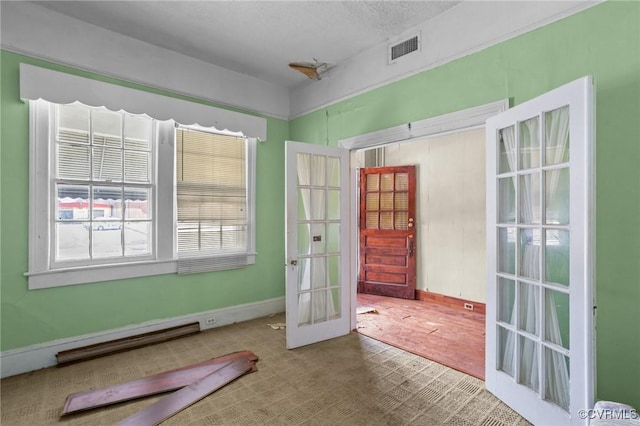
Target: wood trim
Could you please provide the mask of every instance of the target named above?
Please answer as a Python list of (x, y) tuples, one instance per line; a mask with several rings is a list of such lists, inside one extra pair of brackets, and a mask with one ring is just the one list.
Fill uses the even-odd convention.
[(200, 333), (200, 324), (197, 322), (179, 326), (115, 340), (60, 352), (56, 355), (58, 366), (69, 364), (99, 357), (115, 353), (129, 350), (177, 338)]
[[(416, 290), (416, 298), (417, 300), (433, 302), (456, 309), (471, 311), (485, 315), (486, 313), (486, 305), (487, 304), (468, 300), (444, 295), (422, 290)], [(466, 309), (465, 304), (472, 305), (473, 309)]]
[(68, 396), (63, 409), (61, 416), (121, 402), (170, 391), (184, 387), (224, 367), (228, 362), (241, 358), (245, 358), (254, 363), (258, 361), (258, 356), (247, 350), (236, 352), (195, 364), (160, 373), (139, 379), (99, 389), (75, 393)]

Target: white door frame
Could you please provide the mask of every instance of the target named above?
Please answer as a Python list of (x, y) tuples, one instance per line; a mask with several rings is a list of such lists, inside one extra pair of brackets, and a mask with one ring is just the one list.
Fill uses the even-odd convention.
[[(509, 105), (508, 98), (498, 101), (466, 109), (392, 127), (369, 133), (339, 140), (338, 146), (349, 150), (351, 153), (364, 148), (382, 147), (395, 143), (410, 142), (430, 136), (439, 136), (466, 130), (470, 130), (484, 126), (487, 119), (508, 109)], [(357, 297), (357, 267), (359, 259), (358, 232), (358, 171), (363, 165), (351, 163), (350, 167), (352, 195), (350, 208), (351, 218), (350, 247), (352, 268), (350, 277), (351, 309), (351, 330), (357, 330), (357, 317), (356, 313)]]

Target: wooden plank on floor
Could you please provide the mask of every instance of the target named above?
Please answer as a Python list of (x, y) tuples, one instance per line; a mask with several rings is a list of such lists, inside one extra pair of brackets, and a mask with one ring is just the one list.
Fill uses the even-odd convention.
[(188, 385), (222, 368), (230, 361), (241, 359), (247, 359), (251, 362), (258, 362), (258, 357), (250, 351), (245, 350), (218, 357), (199, 363), (160, 373), (143, 378), (99, 389), (75, 393), (68, 396), (61, 415), (65, 415), (130, 400), (178, 389)]
[(129, 350), (169, 340), (199, 333), (200, 329), (199, 322), (179, 326), (115, 340), (60, 352), (56, 355), (58, 367), (77, 362), (91, 359), (115, 353)]
[(219, 389), (234, 380), (248, 372), (255, 369), (255, 363), (249, 361), (248, 358), (240, 358), (226, 364), (220, 369), (162, 399), (118, 423), (119, 426), (151, 426), (156, 425), (186, 408)]

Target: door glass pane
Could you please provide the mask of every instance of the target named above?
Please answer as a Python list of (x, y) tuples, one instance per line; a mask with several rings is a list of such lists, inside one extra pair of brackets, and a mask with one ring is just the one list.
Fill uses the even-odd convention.
[(395, 220), (394, 229), (399, 230), (407, 230), (408, 228), (408, 212), (396, 212), (394, 216)]
[(328, 256), (328, 274), (329, 274), (328, 278), (330, 286), (341, 286), (341, 281), (340, 256)]
[(298, 255), (306, 255), (310, 254), (311, 250), (311, 240), (310, 236), (311, 224), (298, 224), (297, 227), (298, 251)]
[(315, 186), (326, 186), (326, 157), (318, 155), (313, 155), (312, 174), (312, 184)]
[(532, 229), (520, 229), (520, 244), (519, 271), (520, 275), (536, 280), (540, 278), (540, 267), (541, 245), (541, 230), (537, 228)]
[(501, 223), (515, 223), (515, 195), (514, 178), (510, 177), (506, 178), (502, 178), (498, 179), (498, 199), (499, 209), (498, 207), (499, 214), (498, 221)]
[(381, 193), (380, 196), (380, 209), (383, 210), (393, 210), (393, 193)]
[(380, 190), (385, 191), (392, 191), (394, 188), (394, 175), (389, 173), (386, 173), (381, 175), (381, 179)]
[(328, 229), (327, 234), (327, 253), (340, 253), (340, 236), (341, 238), (340, 231), (340, 223), (330, 223), (326, 225)]
[(515, 242), (516, 228), (498, 228), (498, 271), (513, 274), (515, 274)]
[(325, 199), (326, 191), (323, 189), (312, 189), (312, 197), (313, 197), (311, 205), (312, 207), (312, 216), (311, 214), (313, 220), (325, 220), (326, 210)]
[(537, 392), (539, 391), (539, 380), (538, 357), (538, 346), (536, 342), (523, 336), (519, 336), (519, 356), (520, 360), (519, 383), (528, 387)]
[(515, 321), (514, 314), (515, 288), (515, 281), (500, 277), (497, 279), (497, 295), (498, 299), (497, 308), (497, 314), (498, 320), (513, 325)]
[(328, 157), (327, 160), (328, 185), (331, 187), (338, 188), (340, 187), (340, 175), (339, 158), (335, 157)]
[(570, 358), (549, 348), (544, 348), (545, 360), (545, 399), (554, 403), (568, 412), (570, 403), (570, 394), (569, 390), (570, 376)]
[(327, 286), (326, 275), (326, 257), (315, 257), (311, 259), (311, 283), (313, 289), (324, 288)]
[(379, 228), (378, 219), (378, 212), (367, 212), (366, 215), (366, 228), (369, 229), (377, 229)]
[(340, 190), (327, 190), (328, 196), (328, 220), (336, 220), (340, 219)]
[(298, 261), (298, 265), (297, 270), (298, 274), (297, 283), (297, 287), (298, 291), (302, 290), (306, 290), (310, 289), (311, 284), (310, 279), (310, 262), (309, 258), (299, 258)]
[(567, 168), (545, 171), (545, 201), (546, 205), (545, 212), (545, 219), (547, 224), (560, 224), (565, 225), (569, 223), (570, 202), (569, 179), (569, 168)]
[(375, 192), (377, 193), (367, 193), (366, 196), (366, 210), (378, 210), (379, 208), (379, 193)]
[(306, 188), (298, 188), (298, 207), (297, 211), (298, 215), (298, 220), (310, 220), (310, 215), (308, 211), (311, 207), (311, 190)]
[(395, 183), (395, 187), (396, 191), (406, 191), (408, 190), (409, 182), (408, 174), (406, 173), (397, 173), (395, 176), (396, 181)]
[(311, 158), (310, 154), (302, 153), (297, 153), (297, 179), (298, 185), (310, 185), (311, 162)]
[[(313, 323), (319, 323), (327, 321), (328, 306), (330, 302), (327, 297), (329, 292), (325, 291), (319, 291), (313, 293), (312, 312), (313, 310)], [(331, 309), (333, 306), (331, 303)]]
[(396, 192), (395, 195), (394, 206), (395, 210), (408, 210), (408, 204), (409, 200), (408, 193), (406, 192)]
[(535, 168), (540, 166), (540, 143), (539, 120), (538, 116), (520, 123), (520, 169), (524, 170), (525, 169)]
[(537, 224), (541, 223), (541, 196), (540, 175), (539, 171), (534, 173), (523, 175), (519, 177), (520, 203), (520, 219), (521, 223), (530, 224)]
[(298, 326), (311, 325), (311, 308), (313, 300), (312, 299), (312, 292), (305, 292), (298, 295)]
[(330, 304), (328, 308), (328, 313), (329, 319), (336, 319), (341, 317), (340, 309), (341, 297), (341, 288), (334, 288), (327, 291), (330, 299)]
[(498, 350), (497, 357), (497, 369), (502, 371), (514, 378), (514, 348), (515, 344), (514, 333), (502, 327), (498, 326), (497, 331)]
[(311, 242), (312, 248), (312, 254), (324, 254), (326, 251), (326, 244), (325, 223), (316, 224), (311, 224), (312, 230)]
[(498, 150), (499, 154), (498, 165), (498, 174), (514, 172), (516, 168), (516, 152), (515, 129), (514, 125), (498, 131)]
[(545, 323), (545, 332), (544, 339), (563, 347), (569, 349), (570, 338), (569, 315), (569, 294), (563, 293), (549, 289), (545, 289), (545, 308), (546, 312)]
[(392, 229), (394, 228), (393, 217), (393, 213), (391, 212), (381, 212), (380, 215), (380, 229)]
[(545, 160), (545, 165), (561, 164), (569, 161), (569, 105), (561, 108), (545, 113), (545, 141), (546, 145)]
[(545, 231), (545, 281), (560, 284), (565, 286), (569, 286), (570, 274), (570, 232), (566, 230), (557, 230), (549, 229)]
[(521, 282), (519, 285), (519, 318), (518, 325), (519, 329), (538, 336), (538, 324), (537, 324), (539, 308), (540, 308), (539, 299), (539, 288), (536, 286)]
[(369, 191), (378, 191), (379, 189), (379, 176), (381, 175), (375, 174), (369, 174), (367, 175), (366, 176), (366, 190)]

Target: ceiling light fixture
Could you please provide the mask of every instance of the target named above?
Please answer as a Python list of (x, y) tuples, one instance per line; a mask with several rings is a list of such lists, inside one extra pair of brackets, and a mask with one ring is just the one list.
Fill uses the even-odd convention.
[(325, 73), (331, 67), (325, 62), (320, 62), (314, 58), (314, 62), (293, 62), (289, 63), (289, 67), (294, 70), (298, 71), (302, 73), (310, 79), (315, 80), (321, 80), (321, 74)]

